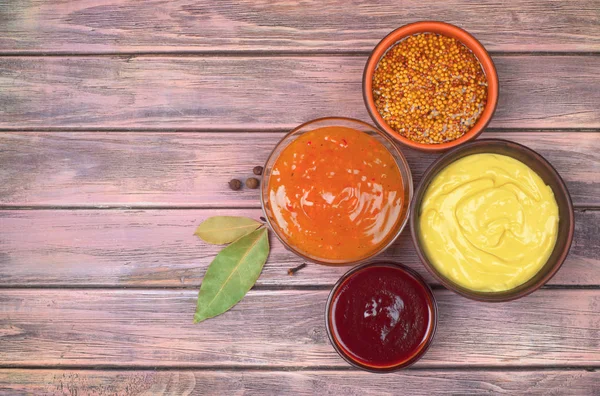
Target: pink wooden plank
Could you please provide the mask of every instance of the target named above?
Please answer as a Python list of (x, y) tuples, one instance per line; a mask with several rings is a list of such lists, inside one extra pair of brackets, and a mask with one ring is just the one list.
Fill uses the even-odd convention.
[[(86, 286), (159, 287), (198, 287), (206, 269), (221, 247), (205, 244), (193, 235), (196, 226), (208, 216), (219, 215), (233, 215), (248, 216), (258, 219), (262, 214), (258, 209), (242, 210), (23, 210), (0, 211), (0, 287)], [(549, 284), (555, 285), (600, 285), (600, 245), (597, 238), (600, 233), (600, 211), (576, 212), (575, 234), (572, 248), (566, 262)], [(270, 257), (257, 284), (264, 286), (304, 286), (315, 285), (332, 286), (349, 267), (327, 267), (311, 264), (293, 276), (287, 275), (287, 270), (302, 263), (300, 258), (286, 250), (272, 234)], [(407, 228), (395, 244), (378, 258), (405, 263), (415, 269), (429, 281), (435, 283), (418, 260)]]
[(593, 395), (600, 392), (600, 370), (514, 370), (498, 371), (486, 369), (472, 370), (455, 370), (433, 369), (409, 370), (383, 375), (376, 375), (359, 371), (338, 370), (316, 371), (290, 371), (174, 370), (163, 371), (145, 370), (126, 371), (110, 370), (48, 370), (0, 369), (0, 388), (8, 393), (29, 394), (137, 395), (141, 394), (162, 395), (203, 394), (208, 390), (213, 394), (229, 395), (233, 394), (254, 395), (277, 394), (312, 395), (318, 394), (373, 395), (407, 394), (418, 395), (492, 393), (511, 393), (532, 395), (567, 394)]
[[(259, 207), (259, 190), (230, 191), (227, 183), (232, 177), (244, 179), (252, 175), (253, 166), (264, 164), (269, 154), (284, 134), (278, 133), (57, 133), (0, 133), (0, 198), (0, 204), (14, 205), (102, 206), (106, 205), (224, 207)], [(581, 206), (600, 206), (600, 133), (558, 131), (560, 132), (483, 132), (483, 138), (504, 138), (524, 144), (538, 151), (555, 166), (567, 183), (575, 204)], [(412, 170), (414, 181), (418, 182), (426, 167), (440, 156), (403, 149)]]
[[(106, 290), (14, 289), (0, 291), (0, 367), (15, 365), (25, 368), (29, 366), (70, 366), (93, 367), (99, 365), (144, 367), (301, 367), (306, 369), (325, 366), (347, 368), (347, 364), (338, 356), (328, 341), (324, 326), (324, 309), (328, 291), (281, 290), (277, 291), (251, 291), (242, 302), (225, 314), (197, 325), (192, 324), (197, 292), (193, 290)], [(501, 304), (487, 304), (471, 301), (447, 291), (435, 291), (440, 315), (436, 337), (430, 349), (414, 367), (502, 367), (506, 366), (597, 367), (600, 363), (600, 290), (541, 290), (520, 300)]]
[(365, 2), (328, 1), (278, 2), (250, 0), (224, 2), (173, 0), (146, 0), (143, 7), (135, 1), (117, 0), (94, 0), (61, 2), (50, 0), (11, 1), (2, 6), (5, 17), (0, 25), (0, 51), (38, 52), (49, 53), (58, 52), (187, 51), (342, 51), (369, 51), (383, 36), (401, 25), (420, 20), (441, 20), (456, 24), (470, 31), (492, 51), (600, 51), (600, 32), (596, 3), (592, 0), (550, 1), (504, 1), (482, 0), (475, 3), (465, 0), (451, 0), (443, 2), (432, 0), (404, 0), (401, 6), (391, 0), (377, 0)]
[[(346, 116), (368, 120), (361, 92), (361, 83), (366, 57), (328, 56), (306, 57), (291, 56), (281, 57), (184, 57), (131, 56), (127, 57), (0, 57), (0, 128), (144, 128), (239, 129), (290, 128), (314, 118), (326, 116)], [(600, 128), (600, 90), (595, 88), (600, 78), (600, 56), (494, 56), (499, 76), (500, 92), (498, 107), (490, 126), (506, 128)]]

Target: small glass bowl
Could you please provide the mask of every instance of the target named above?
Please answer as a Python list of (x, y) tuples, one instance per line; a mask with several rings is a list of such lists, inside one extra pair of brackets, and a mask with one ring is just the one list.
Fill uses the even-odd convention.
[[(351, 269), (338, 280), (331, 291), (326, 304), (325, 315), (326, 328), (329, 340), (336, 351), (344, 360), (354, 367), (367, 371), (375, 373), (384, 373), (396, 371), (410, 366), (419, 360), (426, 352), (432, 343), (437, 329), (438, 311), (436, 299), (431, 289), (422, 277), (415, 271), (401, 264), (392, 262), (374, 262), (357, 266)], [(336, 336), (336, 332), (333, 328), (333, 302), (340, 290), (347, 284), (349, 279), (355, 276), (360, 276), (362, 271), (372, 267), (391, 267), (401, 272), (404, 276), (409, 277), (416, 281), (422, 288), (427, 300), (427, 303), (430, 314), (427, 331), (424, 340), (418, 348), (408, 357), (405, 360), (391, 366), (380, 366), (368, 365), (353, 358), (341, 345)]]
[[(327, 117), (313, 120), (300, 125), (287, 134), (276, 146), (268, 157), (264, 167), (261, 188), (261, 203), (264, 215), (268, 225), (277, 237), (286, 248), (304, 259), (321, 265), (353, 265), (364, 262), (376, 256), (393, 244), (408, 222), (409, 207), (413, 194), (413, 184), (411, 172), (406, 159), (393, 140), (379, 130), (367, 123), (354, 119), (342, 117)], [(391, 231), (386, 242), (382, 244), (368, 256), (350, 260), (333, 260), (314, 256), (300, 250), (288, 243), (273, 217), (269, 202), (269, 183), (274, 164), (281, 153), (290, 143), (303, 134), (320, 128), (334, 126), (350, 128), (369, 134), (385, 146), (388, 151), (393, 157), (400, 171), (403, 184), (404, 196), (402, 211), (400, 215), (400, 220), (395, 230)]]

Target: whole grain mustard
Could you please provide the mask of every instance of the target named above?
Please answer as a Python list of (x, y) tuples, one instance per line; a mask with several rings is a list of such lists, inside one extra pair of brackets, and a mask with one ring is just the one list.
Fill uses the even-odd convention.
[(552, 252), (556, 242), (559, 218), (558, 207), (552, 189), (527, 165), (511, 157), (494, 154), (484, 153), (471, 155), (455, 161), (440, 172), (433, 180), (426, 191), (420, 208), (419, 237), (428, 259), (441, 274), (458, 285), (474, 291), (495, 292), (512, 289), (530, 280), (544, 266)]
[(438, 144), (454, 140), (462, 136), (474, 126), (484, 109), (487, 101), (487, 80), (480, 63), (473, 53), (459, 41), (453, 38), (431, 33), (423, 33), (409, 37), (390, 48), (379, 62), (373, 76), (373, 93), (376, 109), (388, 125), (403, 136), (416, 142), (430, 144)]

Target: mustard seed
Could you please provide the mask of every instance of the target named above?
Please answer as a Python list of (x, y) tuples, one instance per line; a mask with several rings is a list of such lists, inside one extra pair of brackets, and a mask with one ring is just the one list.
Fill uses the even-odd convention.
[(455, 140), (469, 131), (479, 118), (487, 102), (487, 81), (481, 65), (473, 53), (457, 39), (431, 33), (421, 33), (407, 38), (389, 49), (379, 62), (373, 77), (373, 94), (377, 111), (388, 125), (403, 136), (416, 142), (430, 144), (437, 144)]

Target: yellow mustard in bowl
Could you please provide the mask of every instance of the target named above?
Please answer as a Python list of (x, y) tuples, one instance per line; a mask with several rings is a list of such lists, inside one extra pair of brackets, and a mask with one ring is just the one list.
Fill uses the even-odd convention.
[(469, 155), (454, 162), (442, 170), (432, 181), (426, 191), (420, 208), (419, 237), (428, 259), (441, 274), (458, 285), (474, 291), (495, 292), (510, 290), (530, 280), (544, 265), (551, 254), (556, 242), (559, 218), (558, 207), (551, 188), (527, 165), (509, 156), (487, 153)]

